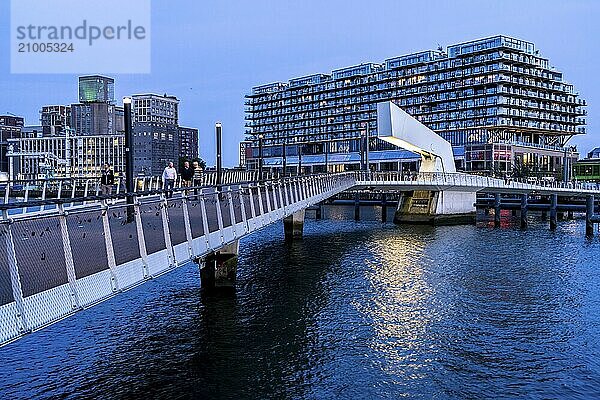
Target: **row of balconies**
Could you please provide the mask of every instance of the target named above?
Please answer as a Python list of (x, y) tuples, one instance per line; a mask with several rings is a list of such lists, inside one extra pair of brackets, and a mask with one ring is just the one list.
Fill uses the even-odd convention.
[[(417, 94), (422, 94), (435, 93), (439, 98), (431, 98), (427, 101), (443, 101), (455, 98), (467, 98), (473, 96), (479, 96), (496, 93), (496, 87), (486, 89), (484, 94), (483, 89), (478, 89), (475, 94), (470, 94), (466, 91), (474, 89), (461, 89), (461, 85), (457, 85), (456, 87), (452, 86), (451, 90), (455, 90), (457, 92), (441, 93), (438, 87), (421, 87), (418, 92), (413, 93), (409, 93), (405, 90), (396, 89), (388, 90), (379, 90), (378, 93), (369, 92), (370, 94), (357, 98), (356, 93), (341, 94), (338, 96), (330, 96), (326, 98), (320, 98), (313, 101), (301, 103), (296, 103), (305, 110), (319, 109), (325, 107), (333, 107), (337, 103), (331, 104), (323, 104), (324, 100), (332, 103), (336, 100), (343, 99), (343, 103), (338, 101), (337, 104), (346, 104), (363, 103), (371, 102), (380, 98), (397, 97), (408, 97)], [(246, 110), (247, 113), (254, 113), (258, 111), (265, 111), (283, 109), (296, 105), (286, 102), (280, 102), (277, 104), (254, 106)], [(446, 98), (441, 98), (445, 93), (448, 97)]]
[[(356, 91), (350, 91), (331, 94), (327, 96), (319, 96), (313, 99), (298, 102), (282, 101), (275, 104), (269, 104), (255, 105), (246, 111), (251, 112), (274, 109), (278, 109), (286, 106), (296, 104), (309, 106), (309, 109), (321, 107), (317, 102), (330, 101), (341, 98), (349, 99), (363, 93), (370, 93), (367, 95), (363, 95), (361, 101), (368, 101), (374, 99), (377, 95), (376, 91), (366, 92), (354, 90)], [(464, 86), (472, 86), (475, 82), (469, 82), (469, 84), (465, 84), (461, 82), (457, 82), (448, 87), (441, 87), (438, 85), (424, 85), (411, 89), (395, 89), (392, 87), (376, 90), (379, 92), (384, 91), (388, 92), (392, 90), (390, 96), (395, 97), (416, 95), (414, 94), (434, 93), (442, 95), (444, 91), (455, 90), (462, 88)], [(557, 101), (568, 102), (585, 105), (585, 100), (577, 98), (571, 95), (560, 95), (536, 92), (537, 91), (527, 91), (531, 95), (538, 93), (543, 98)], [(496, 77), (495, 79), (483, 81), (479, 83), (486, 84), (501, 81), (509, 83), (513, 83), (509, 77)], [(496, 88), (489, 88), (485, 90), (492, 93), (496, 91)], [(535, 87), (540, 86), (544, 88), (549, 88), (546, 84), (535, 85)], [(524, 85), (524, 81), (519, 84)]]
[(501, 56), (502, 59), (509, 60), (526, 64), (533, 65), (546, 69), (548, 69), (549, 65), (547, 60), (535, 57), (522, 55), (521, 53), (509, 53), (503, 52)]
[[(445, 113), (427, 114), (416, 117), (423, 122), (443, 122), (462, 121), (471, 119), (475, 120), (484, 117), (499, 116), (525, 118), (529, 119), (532, 124), (537, 127), (540, 122), (549, 126), (553, 122), (561, 122), (580, 125), (586, 122), (584, 119), (568, 118), (558, 118), (556, 117), (548, 118), (516, 112), (513, 110), (497, 110), (491, 113), (486, 110), (486, 112), (473, 112), (465, 111), (458, 113)], [(256, 125), (246, 124), (247, 127), (253, 127), (255, 131), (277, 131), (326, 126), (354, 122), (364, 123), (367, 118), (363, 116), (353, 116), (342, 118), (313, 120), (297, 121), (294, 123), (280, 123), (272, 126), (264, 125)], [(372, 117), (368, 120), (373, 121)]]
[[(252, 96), (256, 102), (261, 102), (289, 98), (336, 89), (337, 88), (352, 87), (358, 85), (362, 85), (383, 80), (400, 78), (400, 77), (421, 75), (427, 72), (435, 71), (435, 75), (439, 74), (439, 69), (410, 69), (378, 74), (375, 80), (372, 75), (358, 79), (346, 80), (341, 80), (334, 82), (330, 82), (326, 84), (319, 84), (300, 89), (290, 90), (281, 90), (275, 93), (268, 94), (260, 98), (256, 96)], [(532, 76), (542, 77), (546, 79), (559, 79), (559, 77), (544, 71), (535, 70)], [(447, 79), (456, 76), (462, 76), (469, 75), (472, 73), (464, 73), (470, 69), (453, 70), (457, 67), (451, 67), (453, 74), (442, 78)], [(503, 69), (510, 70), (506, 65)], [(482, 71), (479, 73), (488, 73), (490, 72)], [(251, 105), (251, 100), (246, 103)], [(515, 70), (519, 72), (519, 67)], [(431, 77), (431, 74), (426, 75)]]
[(527, 97), (531, 97), (565, 103), (581, 105), (586, 107), (587, 103), (585, 100), (577, 98), (573, 96), (567, 96), (557, 95), (539, 91), (528, 89), (516, 88), (508, 86), (499, 85), (498, 92), (502, 93), (523, 96)]
[[(421, 105), (416, 112), (412, 110), (408, 112), (412, 115), (416, 115), (438, 111), (484, 107), (499, 104), (514, 105), (539, 110), (549, 110), (571, 114), (586, 115), (585, 110), (572, 107), (559, 107), (556, 105), (550, 106), (546, 104), (539, 106), (534, 102), (522, 101), (501, 97), (490, 96), (475, 98), (471, 104), (469, 100), (455, 101), (447, 101), (436, 106), (431, 107), (425, 106), (421, 103), (412, 104), (406, 99), (400, 99), (400, 104), (405, 108)], [(250, 121), (254, 121), (258, 124), (287, 122), (302, 119), (312, 119), (322, 117), (335, 117), (340, 115), (362, 113), (369, 111), (375, 110), (377, 104), (371, 103), (369, 104), (352, 102), (352, 105), (340, 106), (332, 106), (327, 109), (322, 108), (314, 111), (310, 109), (294, 110), (287, 113), (268, 112), (254, 113), (250, 116), (246, 116), (246, 120)]]

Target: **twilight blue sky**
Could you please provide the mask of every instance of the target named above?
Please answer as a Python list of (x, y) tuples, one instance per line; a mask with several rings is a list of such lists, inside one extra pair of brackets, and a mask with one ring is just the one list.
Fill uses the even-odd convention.
[[(339, 0), (304, 1), (152, 0), (152, 73), (147, 75), (115, 75), (117, 100), (132, 93), (150, 92), (174, 94), (180, 99), (180, 124), (200, 128), (201, 156), (214, 165), (214, 121), (222, 120), (224, 132), (224, 163), (229, 166), (237, 165), (238, 142), (243, 139), (244, 95), (255, 85), (301, 76), (370, 61), (379, 62), (387, 58), (501, 33), (534, 42), (538, 48), (588, 102), (588, 134), (574, 139), (582, 154), (600, 143), (600, 80), (597, 73), (600, 62), (600, 0), (419, 0), (387, 0), (371, 1)], [(77, 100), (77, 75), (10, 75), (9, 44), (10, 0), (0, 0), (0, 54), (5, 54), (0, 59), (0, 114), (11, 113), (24, 116), (27, 124), (39, 124), (39, 110), (43, 104), (68, 104)], [(132, 59), (115, 62), (136, 62)]]

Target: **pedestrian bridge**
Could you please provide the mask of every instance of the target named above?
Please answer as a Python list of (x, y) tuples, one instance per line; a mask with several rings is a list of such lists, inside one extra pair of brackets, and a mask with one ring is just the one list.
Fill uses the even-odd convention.
[(83, 197), (76, 197), (80, 190), (75, 188), (64, 192), (73, 195), (39, 199), (5, 196), (5, 203), (0, 206), (3, 217), (0, 221), (0, 309), (0, 346), (39, 329), (193, 260), (202, 265), (202, 279), (227, 280), (228, 276), (219, 276), (219, 271), (228, 261), (221, 255), (236, 254), (239, 239), (269, 224), (283, 219), (287, 238), (301, 233), (303, 210), (346, 190), (402, 191), (478, 192), (572, 196), (591, 196), (600, 194), (598, 189), (584, 186), (537, 185), (458, 173), (423, 173), (412, 176), (394, 172), (346, 172), (337, 174), (320, 174), (263, 180), (247, 181), (248, 175), (233, 175), (221, 184), (191, 188), (178, 188), (173, 197), (167, 199), (157, 182), (127, 195), (134, 203), (125, 203), (125, 193), (104, 197), (88, 193)]

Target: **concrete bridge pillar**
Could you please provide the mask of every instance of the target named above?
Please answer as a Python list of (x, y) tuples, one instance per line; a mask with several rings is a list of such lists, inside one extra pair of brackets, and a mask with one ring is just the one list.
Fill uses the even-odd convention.
[(495, 211), (494, 218), (494, 226), (499, 228), (500, 224), (501, 204), (501, 198), (500, 193), (496, 193), (494, 196), (494, 213)]
[(557, 194), (552, 194), (550, 197), (550, 229), (554, 231), (557, 227)]
[(590, 236), (593, 235), (594, 231), (594, 224), (593, 220), (594, 214), (594, 195), (588, 195), (586, 198), (586, 235)]
[(235, 286), (237, 267), (237, 259), (239, 251), (239, 241), (236, 241), (214, 252), (209, 254), (201, 260), (196, 260), (200, 267), (201, 286), (204, 289), (232, 288)]
[(289, 216), (284, 218), (284, 233), (286, 241), (292, 241), (297, 239), (301, 239), (303, 234), (303, 228), (305, 216), (305, 209), (296, 212)]
[(521, 197), (521, 207), (520, 224), (522, 229), (526, 229), (527, 227), (528, 204), (528, 195), (524, 193)]

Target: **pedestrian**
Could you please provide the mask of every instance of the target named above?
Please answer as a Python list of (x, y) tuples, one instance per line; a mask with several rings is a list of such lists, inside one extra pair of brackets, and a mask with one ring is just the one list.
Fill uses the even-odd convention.
[(110, 169), (110, 165), (107, 163), (105, 163), (102, 172), (100, 180), (101, 188), (101, 195), (111, 195), (113, 187), (114, 181), (114, 172)]
[(177, 172), (174, 167), (173, 162), (169, 162), (168, 166), (164, 170), (162, 175), (164, 183), (164, 188), (166, 192), (166, 197), (171, 198), (173, 194), (173, 189), (175, 181), (177, 178)]
[(194, 170), (190, 165), (189, 161), (185, 161), (183, 167), (180, 172), (181, 178), (182, 178), (182, 182), (184, 187), (188, 187), (192, 186), (192, 182), (194, 175)]
[[(193, 187), (197, 187), (202, 185), (202, 169), (200, 166), (198, 161), (194, 161), (193, 164), (193, 172), (194, 170), (193, 177)], [(198, 190), (194, 188), (194, 194), (196, 195), (198, 194)]]

